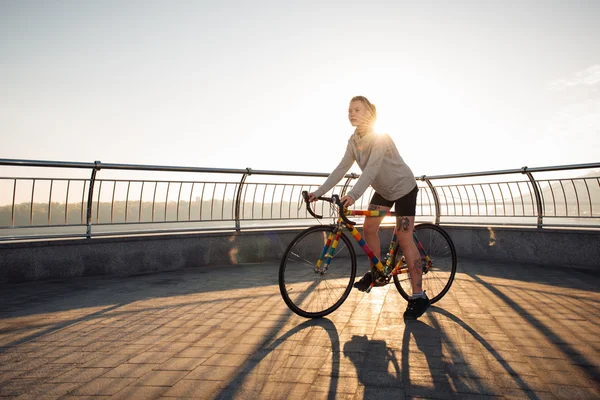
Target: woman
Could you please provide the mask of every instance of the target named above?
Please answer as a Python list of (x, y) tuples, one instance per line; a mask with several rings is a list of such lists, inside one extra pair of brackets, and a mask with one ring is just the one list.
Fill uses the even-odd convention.
[[(341, 200), (345, 207), (350, 207), (361, 197), (370, 184), (375, 191), (369, 205), (369, 210), (389, 211), (393, 204), (397, 215), (397, 230), (398, 242), (408, 266), (413, 292), (404, 315), (404, 319), (415, 319), (422, 315), (431, 303), (422, 289), (422, 266), (420, 254), (412, 238), (413, 232), (418, 188), (412, 171), (403, 161), (391, 137), (386, 134), (376, 134), (373, 129), (376, 118), (376, 107), (364, 96), (355, 96), (351, 100), (348, 112), (348, 117), (352, 126), (356, 128), (348, 142), (345, 154), (338, 166), (318, 189), (308, 195), (311, 203), (333, 188), (345, 175), (356, 160), (362, 170), (362, 174), (354, 186)], [(363, 228), (366, 242), (372, 250), (376, 257), (380, 259), (381, 248), (378, 232), (383, 217), (366, 217)], [(372, 272), (367, 272), (362, 279), (353, 286), (364, 292), (372, 282)], [(382, 277), (383, 272), (371, 265), (376, 278)]]

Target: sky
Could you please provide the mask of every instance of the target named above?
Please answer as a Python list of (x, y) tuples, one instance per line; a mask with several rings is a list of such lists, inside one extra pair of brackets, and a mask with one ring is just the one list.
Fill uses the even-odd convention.
[(376, 1), (264, 1), (260, 0), (186, 1), (0, 0), (0, 158), (161, 165), (289, 171), (330, 172), (339, 163), (353, 129), (346, 118), (349, 100), (354, 95), (366, 95), (378, 108), (377, 130), (391, 135), (406, 162), (417, 176), (600, 162), (600, 1), (513, 1)]

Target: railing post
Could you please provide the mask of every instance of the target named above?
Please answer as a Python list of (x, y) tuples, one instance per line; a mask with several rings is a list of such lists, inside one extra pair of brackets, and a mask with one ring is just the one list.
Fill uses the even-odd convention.
[(435, 188), (430, 179), (425, 176), (427, 175), (423, 175), (421, 178), (422, 181), (426, 182), (432, 194), (434, 200), (435, 208), (435, 225), (439, 225), (440, 221), (440, 217), (441, 211), (439, 199)]
[(241, 202), (242, 192), (245, 181), (248, 176), (252, 174), (251, 168), (246, 168), (246, 173), (243, 174), (239, 184), (235, 202), (235, 228), (236, 232), (240, 232), (241, 228), (240, 221), (240, 216)]
[(355, 173), (351, 173), (349, 177), (345, 180), (347, 181), (345, 182), (340, 195), (340, 198), (346, 195), (346, 191), (352, 179), (356, 179), (359, 175), (358, 175)]
[(542, 228), (543, 224), (543, 213), (541, 195), (537, 183), (534, 178), (531, 172), (527, 171), (528, 166), (522, 167), (522, 173), (526, 175), (529, 179), (532, 185), (536, 201), (537, 215), (537, 228)]
[(91, 239), (91, 227), (92, 211), (93, 193), (96, 177), (97, 171), (101, 170), (101, 163), (99, 160), (94, 162), (95, 165), (92, 171), (90, 180), (90, 184), (88, 194), (87, 210), (86, 225), (86, 238)]

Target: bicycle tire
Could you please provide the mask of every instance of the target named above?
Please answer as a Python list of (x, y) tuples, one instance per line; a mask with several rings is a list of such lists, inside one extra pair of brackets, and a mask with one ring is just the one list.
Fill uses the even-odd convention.
[[(415, 226), (415, 232), (419, 240), (433, 261), (433, 266), (430, 270), (423, 274), (422, 286), (428, 295), (432, 304), (438, 301), (447, 293), (451, 286), (455, 276), (457, 265), (457, 259), (455, 247), (450, 237), (446, 231), (438, 225), (428, 223), (424, 223)], [(412, 291), (409, 274), (400, 274), (393, 277), (395, 286), (401, 295), (405, 300), (409, 300), (409, 295)]]
[(334, 230), (334, 226), (323, 226), (319, 225), (307, 229), (297, 235), (288, 246), (281, 261), (279, 271), (279, 285), (281, 294), (286, 305), (295, 313), (305, 318), (319, 318), (329, 314), (339, 308), (349, 295), (356, 275), (356, 255), (352, 243), (347, 236), (342, 233), (329, 267), (324, 273), (315, 271), (315, 265), (324, 249), (328, 237)]

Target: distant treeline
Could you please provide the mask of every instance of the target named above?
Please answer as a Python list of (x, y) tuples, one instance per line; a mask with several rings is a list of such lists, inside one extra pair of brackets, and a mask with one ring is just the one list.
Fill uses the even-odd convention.
[[(180, 201), (179, 205), (174, 201), (157, 203), (145, 202), (141, 203), (141, 214), (139, 201), (123, 201), (92, 203), (92, 223), (129, 223), (141, 222), (233, 220), (235, 216), (234, 202), (230, 200), (224, 200), (215, 199), (214, 201), (206, 200), (202, 202), (198, 201)], [(87, 217), (87, 204), (77, 203), (66, 204), (57, 202), (47, 203), (34, 203), (32, 210), (31, 203), (22, 203), (15, 205), (14, 216), (14, 226), (24, 226), (33, 225), (70, 225), (85, 224)], [(240, 212), (242, 219), (269, 219), (292, 218), (305, 218), (305, 208), (299, 210), (299, 203), (283, 201), (272, 204), (251, 203), (247, 202), (242, 205)], [(12, 210), (10, 205), (0, 206), (0, 226), (12, 226)]]

